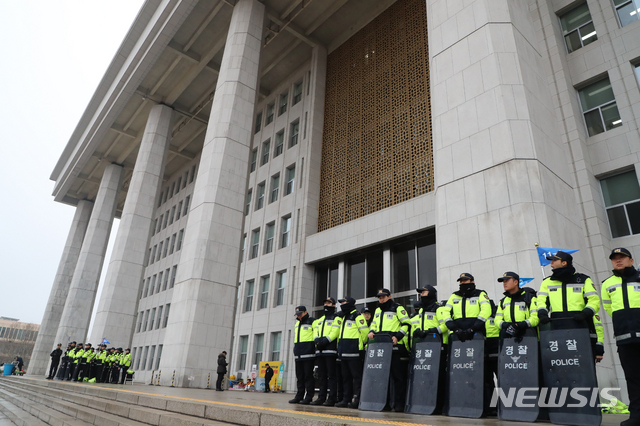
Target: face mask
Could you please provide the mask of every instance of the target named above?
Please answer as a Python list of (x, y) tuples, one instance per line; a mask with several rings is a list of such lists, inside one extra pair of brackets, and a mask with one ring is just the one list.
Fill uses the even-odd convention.
[(422, 306), (425, 307), (437, 301), (437, 296), (433, 295), (430, 293), (429, 295), (420, 297)]
[(385, 311), (390, 306), (392, 299), (390, 299), (383, 303), (379, 302), (378, 303), (378, 304), (382, 311)]
[(348, 314), (354, 310), (355, 308), (356, 307), (352, 304), (348, 303), (342, 303), (344, 304), (340, 305), (341, 311), (346, 314)]
[(325, 314), (330, 314), (335, 312), (335, 306), (324, 306), (324, 310)]
[(460, 284), (459, 286), (461, 291), (463, 292), (467, 292), (475, 290), (475, 283), (467, 283), (463, 284)]

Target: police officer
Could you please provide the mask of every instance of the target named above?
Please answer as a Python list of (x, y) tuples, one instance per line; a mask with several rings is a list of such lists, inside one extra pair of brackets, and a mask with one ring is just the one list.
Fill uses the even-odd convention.
[(527, 329), (537, 327), (539, 320), (538, 315), (537, 298), (535, 292), (531, 289), (521, 289), (519, 286), (519, 275), (513, 272), (507, 272), (497, 279), (501, 282), (505, 291), (504, 296), (499, 303), (496, 316), (497, 321), (503, 336), (511, 336), (516, 337), (523, 336)]
[(93, 377), (95, 377), (97, 382), (100, 383), (102, 382), (103, 371), (104, 369), (105, 359), (107, 355), (106, 344), (100, 344), (98, 353), (96, 357), (95, 369), (93, 373)]
[(120, 367), (121, 365), (122, 372), (120, 380), (120, 384), (124, 384), (126, 378), (128, 373), (126, 372), (128, 371), (130, 366), (131, 366), (131, 359), (130, 348), (126, 348), (128, 349), (125, 349), (125, 353), (121, 356), (120, 363)]
[(57, 370), (62, 354), (61, 343), (59, 343), (56, 348), (52, 351), (50, 355), (51, 359), (51, 365), (49, 371), (49, 373), (46, 379), (49, 380), (53, 379), (55, 377)]
[(420, 308), (417, 315), (411, 319), (413, 341), (417, 342), (429, 335), (434, 334), (440, 336), (442, 344), (439, 371), (439, 380), (438, 389), (435, 390), (438, 396), (436, 406), (434, 413), (441, 413), (444, 402), (444, 394), (446, 379), (446, 367), (448, 336), (448, 329), (445, 323), (445, 308), (438, 303), (437, 296), (437, 291), (434, 286), (427, 285), (416, 290), (420, 295)]
[(305, 306), (301, 305), (296, 308), (295, 315), (297, 319), (294, 331), (294, 353), (297, 384), (297, 392), (294, 398), (288, 401), (291, 403), (310, 404), (314, 395), (314, 379), (313, 374), (315, 355), (314, 330), (314, 325), (315, 319), (309, 316)]
[(77, 346), (74, 357), (73, 358), (73, 374), (71, 378), (71, 381), (76, 382), (81, 368), (81, 361), (84, 354), (84, 350), (83, 343), (79, 343)]
[(358, 408), (361, 389), (363, 366), (363, 357), (365, 345), (368, 340), (367, 336), (369, 328), (363, 315), (359, 314), (355, 306), (356, 300), (350, 297), (340, 299), (340, 304), (341, 313), (337, 320), (332, 324), (338, 335), (338, 354), (342, 371), (343, 385), (343, 399), (334, 405), (337, 407), (346, 407), (356, 409)]
[(124, 356), (122, 348), (117, 348), (112, 356), (111, 381), (109, 381), (113, 384), (117, 384), (119, 380), (119, 377), (121, 369), (120, 362), (122, 357)]
[(115, 351), (115, 348), (111, 347), (107, 352), (104, 357), (103, 368), (103, 372), (101, 380), (104, 383), (110, 383), (111, 371), (113, 363)]
[(545, 324), (549, 322), (549, 314), (554, 318), (570, 318), (583, 323), (590, 328), (593, 323), (592, 318), (598, 312), (600, 305), (600, 300), (591, 279), (585, 274), (577, 273), (572, 264), (573, 259), (571, 255), (559, 250), (555, 255), (546, 258), (551, 261), (552, 275), (543, 280), (537, 298), (539, 322)]
[(490, 300), (485, 291), (476, 288), (473, 276), (469, 273), (462, 273), (457, 280), (459, 283), (459, 291), (454, 292), (450, 297), (445, 306), (445, 323), (450, 332), (455, 334), (460, 341), (472, 340), (474, 333), (480, 333), (484, 335), (485, 331), (485, 323), (491, 315), (491, 307)]
[(613, 275), (605, 280), (602, 284), (601, 294), (604, 308), (613, 320), (613, 327), (621, 365), (625, 375), (630, 402), (629, 406), (630, 416), (628, 420), (621, 422), (621, 426), (640, 426), (640, 365), (637, 360), (640, 353), (640, 273), (634, 267), (634, 261), (630, 251), (621, 247), (612, 250), (610, 257), (613, 269)]
[[(336, 312), (336, 300), (332, 297), (328, 297), (324, 302), (324, 315), (314, 322), (314, 339), (316, 346), (316, 363), (318, 367), (318, 372), (319, 389), (318, 398), (310, 404), (313, 405), (321, 405), (326, 403), (327, 406), (332, 406), (336, 404), (337, 390), (337, 381), (336, 368), (338, 328), (333, 327), (334, 321), (341, 321)], [(327, 400), (327, 390), (329, 390), (329, 395)]]
[(78, 381), (82, 381), (89, 376), (92, 361), (95, 357), (95, 353), (90, 342), (85, 345), (85, 350), (80, 360), (79, 366), (80, 372), (78, 376)]
[(364, 307), (362, 311), (361, 312), (364, 317), (366, 322), (367, 322), (368, 327), (370, 327), (372, 322), (372, 316), (371, 312), (368, 307)]
[(496, 321), (496, 317), (498, 308), (492, 299), (490, 299), (491, 310), (491, 314), (485, 323), (485, 337), (486, 335), (485, 345), (484, 375), (489, 378), (485, 379), (484, 398), (484, 413), (488, 416), (493, 416), (497, 415), (497, 407), (490, 407), (490, 401), (495, 389), (494, 375), (497, 379), (498, 371), (498, 360), (500, 344), (500, 328)]
[(386, 335), (391, 337), (393, 345), (392, 359), (390, 371), (394, 390), (394, 394), (393, 409), (398, 412), (404, 412), (406, 389), (407, 385), (406, 380), (409, 355), (406, 345), (407, 337), (410, 331), (411, 323), (405, 308), (392, 300), (390, 290), (383, 288), (376, 295), (379, 305), (374, 314), (374, 318), (371, 325), (368, 339), (372, 339), (376, 336)]

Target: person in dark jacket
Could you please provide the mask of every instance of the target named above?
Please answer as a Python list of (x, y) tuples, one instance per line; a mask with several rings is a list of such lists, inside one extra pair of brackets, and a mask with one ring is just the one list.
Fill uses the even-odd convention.
[(224, 351), (219, 354), (217, 363), (218, 363), (217, 371), (218, 377), (216, 383), (216, 391), (223, 391), (222, 387), (222, 383), (224, 378), (224, 376), (227, 372), (227, 366), (228, 364), (226, 360), (226, 355), (228, 354)]
[(57, 348), (52, 351), (50, 355), (51, 359), (51, 364), (48, 376), (46, 379), (48, 380), (52, 380), (55, 376), (60, 362), (60, 359), (62, 355), (61, 343), (57, 344)]
[(266, 369), (265, 372), (265, 392), (267, 393), (271, 391), (270, 388), (270, 382), (274, 374), (274, 372), (271, 366), (267, 363), (268, 364), (265, 364)]
[(16, 355), (15, 360), (17, 363), (17, 370), (21, 372), (24, 365), (22, 357)]

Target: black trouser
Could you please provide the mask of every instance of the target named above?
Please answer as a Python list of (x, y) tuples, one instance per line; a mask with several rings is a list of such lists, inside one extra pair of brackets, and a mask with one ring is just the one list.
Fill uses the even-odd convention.
[[(338, 359), (336, 359), (336, 380), (337, 384), (336, 388), (337, 390), (336, 397), (336, 401), (341, 401), (344, 399), (343, 386), (343, 378), (341, 365), (341, 361), (338, 357)], [(362, 356), (360, 360), (363, 360)]]
[(91, 378), (95, 377), (96, 378), (96, 382), (100, 383), (102, 381), (102, 377), (104, 365), (101, 363), (97, 363), (96, 365), (95, 363), (95, 368), (92, 372), (92, 376)]
[(352, 402), (353, 397), (359, 399), (360, 396), (363, 370), (363, 364), (359, 355), (355, 357), (342, 357), (340, 363), (342, 372), (343, 386), (343, 401), (348, 403)]
[(222, 388), (222, 384), (224, 377), (225, 373), (217, 373), (216, 390), (223, 390)]
[(483, 395), (483, 407), (484, 415), (493, 414), (495, 411), (495, 406), (492, 410), (490, 404), (495, 388), (494, 374), (497, 378), (498, 370), (498, 358), (500, 342), (500, 337), (490, 337), (485, 340), (484, 374)]
[(117, 384), (119, 379), (120, 372), (120, 368), (117, 366), (112, 366), (111, 371), (111, 377), (110, 382), (113, 384)]
[(79, 375), (81, 370), (81, 366), (80, 362), (76, 363), (73, 363), (73, 373), (71, 378), (73, 381), (77, 381)]
[(406, 358), (406, 353), (401, 354), (401, 350), (393, 350), (391, 363), (390, 374), (393, 383), (394, 405), (395, 410), (404, 410), (406, 396), (407, 380), (408, 361), (400, 358)]
[(640, 366), (638, 358), (638, 354), (640, 354), (640, 342), (636, 342), (634, 343), (624, 344), (617, 347), (621, 365), (623, 369), (627, 385), (630, 402), (629, 406), (630, 418), (636, 419), (640, 419)]
[(127, 376), (127, 371), (129, 368), (130, 367), (123, 366), (121, 370), (120, 384), (124, 384), (125, 381)]
[(308, 359), (298, 360), (294, 361), (296, 366), (297, 391), (295, 399), (301, 400), (312, 401), (314, 394), (314, 382), (313, 371), (315, 362), (313, 357)]
[(57, 380), (64, 380), (66, 377), (69, 363), (65, 360), (63, 360), (60, 367), (57, 372), (56, 379)]
[(324, 401), (327, 399), (327, 390), (329, 390), (328, 395), (330, 400), (336, 401), (337, 391), (336, 359), (335, 356), (316, 356), (316, 360), (318, 367), (319, 390), (318, 399)]
[(72, 360), (71, 362), (70, 360), (68, 367), (67, 376), (66, 380), (70, 380), (73, 378), (76, 368), (77, 364)]
[(265, 375), (265, 392), (269, 392), (271, 391), (270, 386), (270, 382), (273, 376), (267, 377)]
[(109, 381), (110, 376), (111, 366), (105, 365), (103, 366), (103, 370), (100, 381), (103, 383), (108, 383)]
[(87, 377), (90, 364), (87, 363), (83, 361), (79, 363), (79, 368), (78, 366), (79, 371), (78, 376), (78, 381), (83, 381), (84, 378)]
[(48, 378), (54, 378), (56, 374), (59, 364), (59, 360), (57, 361), (52, 361), (51, 364), (49, 371)]

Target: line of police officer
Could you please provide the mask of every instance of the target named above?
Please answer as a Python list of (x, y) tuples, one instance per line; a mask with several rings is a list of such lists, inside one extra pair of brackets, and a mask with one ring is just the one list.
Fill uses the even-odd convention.
[[(527, 331), (556, 318), (572, 318), (589, 328), (595, 362), (600, 362), (604, 354), (603, 327), (599, 317), (600, 298), (590, 277), (575, 271), (571, 254), (560, 251), (546, 259), (551, 261), (552, 275), (544, 279), (537, 294), (533, 289), (519, 287), (519, 275), (513, 272), (507, 272), (497, 279), (504, 286), (504, 296), (496, 306), (485, 291), (476, 288), (474, 277), (466, 272), (458, 277), (459, 289), (444, 303), (438, 303), (436, 289), (431, 286), (416, 289), (420, 294), (419, 311), (410, 319), (404, 307), (394, 302), (388, 289), (381, 289), (377, 294), (379, 305), (370, 324), (355, 308), (355, 300), (349, 297), (339, 300), (341, 312), (336, 312), (335, 300), (330, 297), (324, 303), (324, 314), (318, 321), (310, 317), (305, 306), (297, 306), (294, 339), (294, 355), (296, 363), (297, 393), (290, 403), (295, 403), (358, 408), (364, 351), (369, 339), (382, 335), (390, 336), (394, 344), (391, 370), (393, 410), (403, 411), (411, 341), (436, 333), (442, 337), (443, 349), (451, 338), (463, 341), (472, 339), (479, 334), (485, 336), (484, 415), (495, 415), (495, 409), (488, 406), (494, 387), (493, 375), (497, 373), (497, 360), (501, 338), (523, 336)], [(640, 273), (633, 267), (634, 263), (631, 253), (626, 248), (615, 248), (610, 255), (614, 274), (603, 282), (601, 292), (603, 305), (613, 320), (615, 338), (630, 397), (630, 419), (622, 423), (623, 426), (640, 426), (640, 367), (636, 361), (640, 350)], [(313, 368), (317, 361), (320, 390), (317, 400), (313, 401), (314, 389)], [(446, 363), (442, 362), (440, 378), (445, 376)], [(441, 410), (447, 401), (440, 401)], [(338, 374), (342, 375), (343, 380), (338, 380)], [(344, 380), (344, 389), (339, 388)]]
[[(68, 346), (62, 358), (62, 363), (55, 377), (58, 380), (63, 380), (75, 382), (93, 382), (104, 383), (123, 384), (127, 376), (131, 377), (133, 373), (131, 369), (131, 356), (129, 347), (124, 352), (122, 348), (107, 348), (107, 344), (100, 344), (95, 350), (90, 343), (85, 344), (81, 343), (71, 342)], [(46, 378), (53, 379), (53, 375)]]

